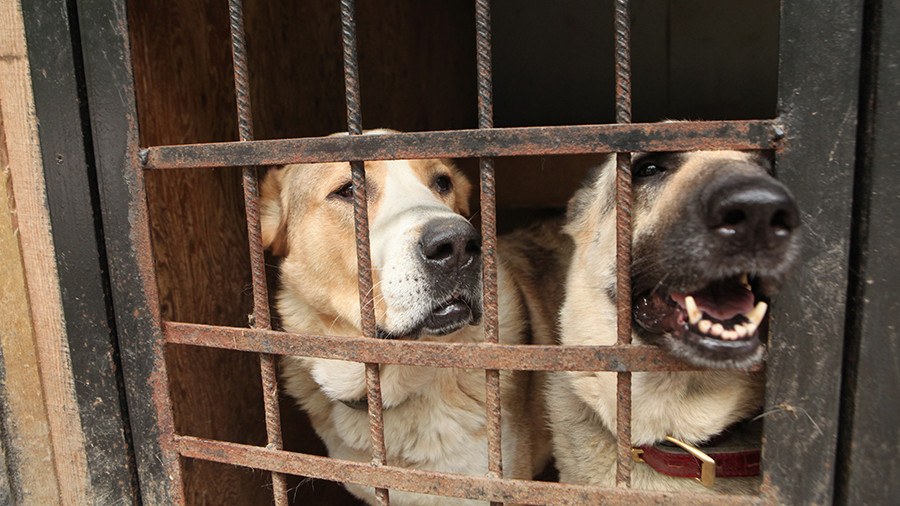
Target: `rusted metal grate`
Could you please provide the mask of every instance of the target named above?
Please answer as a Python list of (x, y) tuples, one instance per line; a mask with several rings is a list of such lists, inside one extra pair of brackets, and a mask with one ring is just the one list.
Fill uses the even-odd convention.
[[(631, 372), (696, 370), (655, 348), (631, 344), (631, 151), (717, 149), (774, 149), (783, 135), (779, 122), (767, 120), (650, 124), (631, 124), (631, 81), (628, 0), (615, 1), (616, 124), (495, 129), (493, 125), (490, 0), (476, 0), (476, 34), (478, 93), (478, 130), (409, 133), (363, 137), (353, 0), (340, 1), (348, 137), (253, 141), (242, 0), (228, 0), (240, 141), (226, 143), (147, 147), (139, 153), (143, 170), (242, 166), (254, 303), (250, 329), (243, 329), (170, 322), (161, 323), (163, 342), (259, 352), (264, 398), (267, 444), (264, 448), (174, 434), (168, 398), (157, 406), (163, 437), (173, 442), (163, 446), (168, 474), (175, 482), (176, 502), (183, 502), (178, 456), (250, 467), (271, 471), (275, 504), (287, 504), (285, 473), (373, 486), (380, 504), (389, 504), (389, 489), (502, 502), (539, 503), (613, 502), (620, 503), (655, 502), (685, 499), (698, 503), (755, 504), (766, 501), (764, 496), (725, 497), (691, 493), (662, 493), (631, 490)], [(536, 346), (499, 344), (496, 259), (496, 217), (494, 156), (589, 153), (617, 152), (617, 344), (612, 346)], [(480, 157), (485, 343), (467, 344), (377, 340), (373, 301), (364, 161), (432, 157)], [(348, 338), (275, 332), (271, 328), (260, 227), (257, 168), (264, 165), (327, 161), (349, 161), (352, 172), (362, 336)], [(501, 454), (499, 370), (608, 371), (617, 372), (617, 485), (616, 489), (504, 479)], [(412, 470), (386, 465), (379, 364), (398, 364), (485, 369), (489, 473), (484, 477)], [(372, 463), (360, 463), (283, 451), (279, 416), (276, 356), (297, 355), (364, 362), (372, 446)], [(156, 366), (161, 367), (161, 342)]]
[[(271, 329), (271, 321), (266, 280), (264, 251), (262, 247), (259, 202), (259, 188), (257, 168), (251, 166), (242, 168), (244, 199), (250, 256), (253, 303), (251, 327), (258, 329)], [(247, 64), (242, 0), (229, 0), (229, 15), (239, 133), (240, 141), (244, 142), (253, 140), (253, 125), (249, 91), (249, 74)], [(278, 450), (283, 449), (278, 397), (277, 358), (272, 354), (260, 353), (260, 362), (267, 442), (267, 449)], [(272, 472), (272, 478), (274, 502), (278, 506), (286, 506), (288, 502), (286, 481), (283, 474)]]

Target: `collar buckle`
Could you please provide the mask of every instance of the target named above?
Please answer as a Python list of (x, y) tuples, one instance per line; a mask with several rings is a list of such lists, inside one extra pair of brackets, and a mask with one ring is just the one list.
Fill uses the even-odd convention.
[[(666, 440), (676, 445), (684, 450), (699, 461), (701, 467), (700, 472), (700, 478), (694, 478), (707, 488), (711, 488), (714, 485), (716, 477), (716, 461), (706, 453), (694, 446), (686, 442), (671, 436), (666, 436)], [(643, 448), (632, 448), (631, 454), (632, 458), (635, 462), (646, 463), (642, 457), (645, 451)]]
[(706, 487), (711, 488), (715, 482), (716, 474), (716, 463), (714, 459), (698, 448), (690, 444), (671, 436), (666, 436), (666, 440), (680, 447), (689, 453), (699, 461), (701, 465), (701, 475), (698, 481)]

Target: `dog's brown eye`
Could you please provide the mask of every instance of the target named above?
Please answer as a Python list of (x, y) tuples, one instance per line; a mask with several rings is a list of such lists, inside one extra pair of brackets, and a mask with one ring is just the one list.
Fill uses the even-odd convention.
[(434, 179), (434, 185), (439, 194), (445, 194), (449, 192), (452, 188), (452, 182), (451, 178), (447, 175), (441, 175)]
[(352, 200), (353, 196), (353, 192), (354, 186), (352, 182), (348, 182), (331, 193), (329, 197), (335, 197), (347, 200)]
[(633, 176), (636, 178), (642, 178), (649, 177), (661, 174), (665, 172), (666, 168), (656, 163), (652, 162), (645, 162), (638, 165), (633, 172)]

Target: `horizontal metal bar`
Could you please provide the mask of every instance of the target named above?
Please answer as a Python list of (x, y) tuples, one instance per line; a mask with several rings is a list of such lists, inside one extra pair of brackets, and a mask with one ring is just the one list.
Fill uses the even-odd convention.
[(390, 466), (373, 466), (369, 463), (362, 463), (225, 442), (207, 440), (186, 436), (176, 436), (175, 445), (182, 456), (192, 458), (326, 480), (351, 483), (395, 490), (445, 496), (528, 504), (625, 504), (632, 505), (676, 503), (698, 505), (756, 505), (765, 503), (761, 496), (730, 496), (700, 492), (682, 492), (676, 493), (607, 488), (547, 482), (492, 478), (407, 469)]
[(636, 345), (590, 346), (565, 346), (509, 345), (485, 343), (445, 343), (297, 334), (258, 329), (222, 327), (186, 323), (164, 322), (163, 329), (167, 343), (201, 346), (282, 355), (293, 355), (371, 363), (417, 365), (435, 367), (453, 367), (475, 369), (591, 371), (687, 371), (700, 369), (673, 358), (657, 347)]
[(724, 149), (773, 149), (780, 138), (781, 126), (774, 120), (752, 120), (746, 121), (673, 122), (662, 123), (529, 127), (399, 133), (374, 136), (342, 136), (163, 146), (151, 147), (141, 150), (141, 160), (145, 169), (200, 168), (330, 162), (339, 161), (543, 155), (635, 151), (678, 151)]

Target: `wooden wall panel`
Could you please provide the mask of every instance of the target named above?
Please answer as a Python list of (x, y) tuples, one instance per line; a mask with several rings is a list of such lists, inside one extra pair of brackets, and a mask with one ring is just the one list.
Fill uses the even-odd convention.
[[(244, 327), (251, 309), (248, 255), (239, 168), (146, 174), (148, 202), (162, 317), (169, 320)], [(232, 140), (237, 138), (226, 2), (210, 0), (181, 0), (168, 2), (131, 2), (128, 10), (141, 145), (151, 145)], [(166, 350), (177, 433), (237, 442), (261, 443), (265, 437), (258, 360), (251, 354), (201, 348), (171, 346)], [(270, 499), (262, 491), (268, 477), (233, 467), (215, 467), (195, 461), (184, 461), (185, 494), (190, 504), (266, 504)]]
[(22, 500), (42, 504), (91, 502), (84, 448), (70, 365), (44, 183), (42, 162), (20, 2), (0, 2), (0, 103), (5, 143), (0, 148), (3, 152), (0, 202), (0, 283), (0, 304), (4, 309), (0, 314), (0, 339), (6, 375), (7, 399), (7, 429), (14, 432), (5, 451), (17, 460), (15, 468), (20, 473)]
[(10, 502), (4, 502), (0, 491), (0, 504), (11, 504), (13, 500), (48, 504), (58, 501), (59, 495), (53, 461), (48, 421), (37, 363), (37, 358), (24, 271), (19, 247), (17, 218), (11, 191), (10, 162), (7, 151), (3, 117), (5, 103), (0, 102), (0, 305), (3, 309), (0, 313), (0, 417), (0, 438), (3, 444), (4, 461), (0, 467), (0, 472), (4, 472), (3, 479), (10, 478), (6, 484), (10, 497)]

